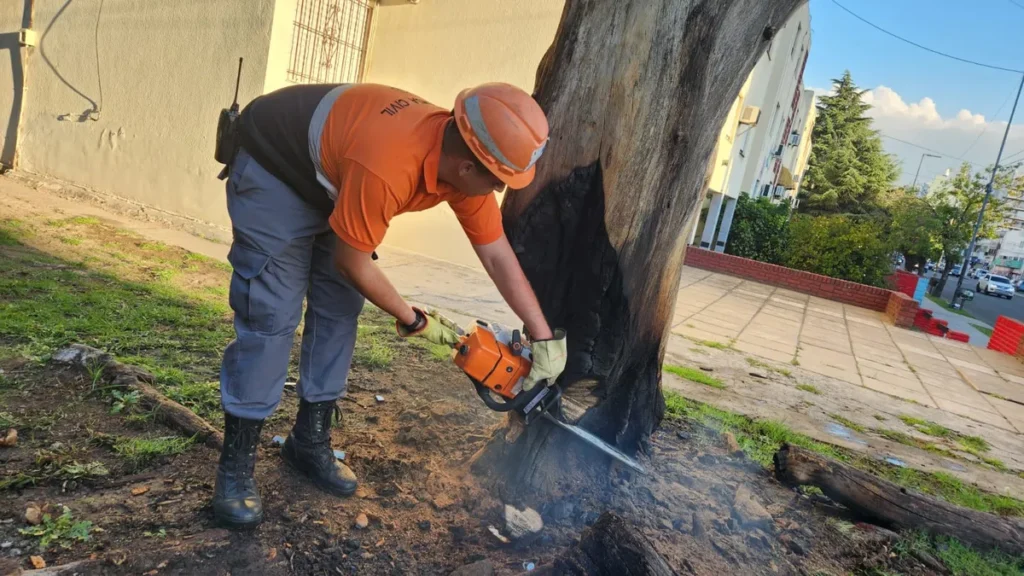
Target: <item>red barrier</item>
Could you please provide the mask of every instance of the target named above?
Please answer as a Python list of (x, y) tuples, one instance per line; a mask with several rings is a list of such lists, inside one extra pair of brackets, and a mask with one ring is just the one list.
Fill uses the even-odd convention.
[(1021, 345), (1024, 340), (1024, 324), (1015, 320), (999, 315), (987, 347), (990, 349), (1013, 355), (1022, 355)]

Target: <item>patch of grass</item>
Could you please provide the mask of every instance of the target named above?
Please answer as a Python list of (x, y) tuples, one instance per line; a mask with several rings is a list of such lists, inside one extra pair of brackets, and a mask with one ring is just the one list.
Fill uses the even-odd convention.
[(703, 354), (707, 353), (702, 348), (696, 347), (693, 347), (689, 348), (690, 351), (696, 353)]
[(953, 309), (949, 307), (949, 303), (940, 297), (937, 297), (927, 293), (927, 298), (937, 306), (941, 307), (943, 310), (969, 318), (976, 319), (973, 315), (962, 308), (960, 309)]
[(783, 443), (799, 446), (871, 473), (904, 487), (937, 497), (958, 505), (982, 511), (1008, 516), (1024, 517), (1024, 501), (998, 494), (987, 493), (948, 474), (940, 472), (931, 473), (891, 465), (861, 454), (817, 441), (805, 435), (797, 433), (777, 421), (755, 420), (705, 404), (687, 399), (672, 391), (665, 391), (666, 417), (670, 419), (684, 419), (719, 432), (730, 431), (750, 458), (767, 467), (772, 465), (772, 457)]
[(89, 521), (75, 521), (69, 508), (64, 507), (61, 515), (55, 519), (49, 514), (44, 514), (42, 524), (19, 530), (20, 534), (39, 538), (39, 550), (46, 550), (55, 544), (63, 548), (70, 548), (73, 542), (84, 542), (89, 540), (93, 524)]
[(163, 390), (169, 398), (181, 404), (211, 422), (218, 422), (221, 418), (221, 402), (219, 386), (219, 382), (186, 382), (176, 386), (166, 387)]
[(979, 324), (970, 323), (973, 328), (974, 328), (988, 337), (991, 337), (993, 333), (993, 329)]
[(183, 453), (194, 444), (195, 439), (191, 437), (187, 438), (172, 436), (150, 438), (134, 437), (118, 437), (112, 438), (111, 447), (115, 453), (127, 461), (130, 467), (136, 470), (143, 468), (159, 458)]
[(882, 428), (873, 430), (878, 434), (884, 438), (902, 444), (910, 446), (921, 446), (919, 442), (909, 435), (900, 431), (889, 429)]
[(10, 428), (16, 428), (20, 425), (20, 421), (14, 416), (8, 412), (0, 412), (0, 433), (2, 433), (6, 430)]
[(365, 368), (374, 369), (384, 369), (389, 367), (393, 361), (395, 356), (395, 352), (393, 348), (381, 338), (376, 336), (369, 336), (365, 338), (357, 338), (356, 349), (354, 353), (353, 359), (356, 364)]
[(797, 389), (803, 391), (811, 393), (817, 395), (821, 395), (821, 391), (816, 387), (810, 384), (802, 383), (796, 386)]
[(922, 532), (910, 532), (894, 544), (893, 551), (901, 557), (924, 553), (939, 560), (956, 576), (1019, 576), (1024, 573), (1024, 558), (1016, 558), (997, 552), (979, 552), (955, 539), (940, 536), (933, 538)]
[(790, 370), (776, 367), (772, 365), (752, 357), (747, 357), (746, 362), (753, 367), (758, 367), (787, 377), (791, 377), (792, 373)]
[(949, 429), (933, 422), (907, 415), (900, 415), (899, 419), (909, 426), (925, 434), (936, 437), (945, 438), (952, 437), (955, 433)]
[(716, 341), (710, 340), (694, 340), (698, 345), (710, 348), (722, 350), (730, 348), (730, 344), (727, 344)]
[(873, 417), (878, 421), (882, 421), (882, 422), (886, 421), (886, 417), (880, 414), (874, 414)]
[(446, 345), (434, 344), (421, 338), (411, 338), (407, 341), (416, 347), (425, 350), (428, 354), (430, 359), (437, 362), (446, 363), (450, 361), (452, 356), (452, 348)]
[(983, 438), (977, 436), (967, 435), (962, 435), (957, 438), (957, 441), (964, 450), (973, 454), (988, 452), (991, 448), (991, 445)]
[(163, 252), (168, 250), (169, 246), (160, 242), (141, 242), (138, 246), (139, 249), (150, 251)]
[(838, 414), (831, 413), (827, 415), (835, 421), (840, 424), (850, 429), (858, 432), (863, 433), (867, 431), (865, 427), (842, 416)]
[(799, 360), (795, 358), (790, 361), (791, 365), (795, 366), (799, 366), (800, 364)]
[(77, 225), (98, 225), (102, 222), (97, 218), (89, 216), (77, 216), (70, 218), (66, 219), (66, 222)]
[(77, 237), (61, 236), (58, 237), (59, 241), (65, 244), (74, 246), (81, 245), (82, 239)]
[(72, 459), (68, 454), (49, 450), (39, 451), (31, 468), (12, 475), (0, 477), (0, 491), (11, 489), (20, 489), (52, 482), (60, 482), (92, 479), (106, 476), (110, 473), (105, 466), (99, 462), (80, 463)]
[(664, 371), (694, 382), (718, 389), (726, 389), (726, 385), (720, 380), (698, 369), (670, 364), (665, 364), (663, 367)]

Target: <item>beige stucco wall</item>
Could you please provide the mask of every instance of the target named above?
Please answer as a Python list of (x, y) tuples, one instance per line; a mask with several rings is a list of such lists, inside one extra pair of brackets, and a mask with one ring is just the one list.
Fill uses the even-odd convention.
[(22, 94), (19, 89), (23, 72), (18, 37), (18, 32), (22, 25), (23, 7), (23, 0), (7, 0), (0, 3), (0, 66), (0, 129), (0, 163), (9, 166), (13, 163), (15, 150), (18, 108)]
[[(508, 82), (532, 91), (537, 65), (552, 41), (562, 12), (564, 0), (424, 0), (416, 5), (396, 1), (384, 2), (377, 8), (370, 54), (365, 81), (392, 85), (409, 90), (440, 106), (451, 107), (458, 92), (466, 87), (490, 81)], [(466, 265), (478, 266), (475, 255), (447, 205), (425, 212), (401, 215), (394, 220), (386, 238), (386, 243)]]
[[(199, 3), (182, 0), (105, 0), (99, 15), (100, 0), (36, 0), (35, 26), (42, 40), (29, 59), (29, 80), (20, 149), (20, 169), (45, 174), (209, 222), (228, 224), (221, 182), (215, 178), (221, 167), (212, 159), (218, 112), (229, 104), (233, 95), (238, 56), (245, 57), (240, 94), (242, 105), (263, 90), (275, 0), (205, 0)], [(0, 31), (5, 34), (20, 29), (20, 13), (14, 18), (5, 5), (23, 0), (8, 0), (0, 11)], [(0, 122), (9, 126), (8, 90), (0, 85)], [(10, 74), (0, 63), (0, 83), (9, 82)]]

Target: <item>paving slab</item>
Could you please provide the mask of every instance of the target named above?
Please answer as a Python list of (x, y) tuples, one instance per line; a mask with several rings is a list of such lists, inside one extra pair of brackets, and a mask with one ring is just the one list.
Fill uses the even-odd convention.
[(868, 388), (895, 397), (914, 402), (925, 406), (934, 407), (938, 406), (932, 398), (923, 388), (919, 391), (906, 388), (865, 376), (863, 379), (863, 385)]
[(995, 398), (988, 398), (988, 400), (993, 406), (1005, 419), (1011, 423), (1018, 432), (1024, 433), (1024, 405)]
[(980, 410), (956, 401), (947, 400), (938, 396), (935, 400), (939, 408), (949, 412), (963, 416), (1007, 431), (1016, 432), (1016, 428), (1004, 417), (989, 411)]
[(987, 400), (983, 395), (973, 390), (952, 391), (925, 383), (925, 388), (934, 399), (941, 399), (954, 402), (965, 405), (983, 412), (997, 413), (995, 408)]
[(778, 362), (789, 363), (793, 361), (796, 352), (795, 348), (790, 351), (782, 350), (777, 350), (763, 346), (760, 342), (747, 341), (740, 339), (733, 344), (734, 349), (753, 355)]

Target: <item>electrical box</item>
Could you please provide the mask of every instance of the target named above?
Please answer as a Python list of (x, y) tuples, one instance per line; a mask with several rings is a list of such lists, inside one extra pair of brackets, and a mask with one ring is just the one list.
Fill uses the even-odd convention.
[(745, 106), (740, 113), (739, 124), (755, 126), (758, 122), (761, 111), (759, 107), (753, 106)]
[(33, 47), (37, 46), (38, 36), (37, 32), (30, 28), (24, 28), (19, 31), (19, 45), (27, 47)]

